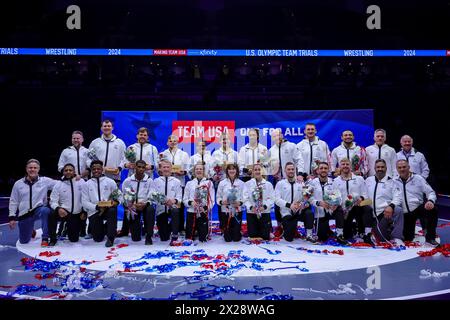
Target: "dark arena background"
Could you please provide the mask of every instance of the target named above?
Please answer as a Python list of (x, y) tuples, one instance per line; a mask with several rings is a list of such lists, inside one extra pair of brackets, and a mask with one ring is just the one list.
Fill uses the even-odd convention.
[[(0, 172), (0, 301), (19, 300), (184, 300), (184, 305), (174, 303), (166, 316), (174, 319), (192, 315), (190, 300), (247, 300), (247, 304), (259, 306), (260, 313), (246, 310), (246, 315), (288, 316), (275, 301), (275, 315), (264, 300), (447, 300), (450, 296), (449, 262), (450, 234), (449, 119), (446, 112), (450, 106), (450, 1), (444, 1), (261, 1), (207, 0), (185, 1), (64, 1), (19, 1), (3, 1), (0, 8), (0, 85), (2, 166)], [(101, 123), (105, 118), (114, 121), (114, 133), (128, 146), (136, 142), (136, 133), (141, 126), (149, 129), (149, 142), (156, 146), (158, 162), (171, 132), (179, 136), (179, 147), (191, 156), (196, 152), (195, 143), (203, 137), (211, 154), (221, 148), (220, 131), (212, 137), (188, 136), (195, 129), (231, 130), (231, 148), (238, 152), (248, 142), (245, 129), (260, 128), (260, 143), (271, 150), (270, 128), (281, 128), (286, 139), (296, 144), (305, 139), (304, 130), (307, 123), (315, 123), (318, 137), (329, 143), (330, 152), (340, 145), (342, 131), (353, 130), (356, 144), (366, 148), (374, 143), (374, 129), (386, 130), (386, 143), (397, 152), (401, 151), (400, 138), (405, 135), (413, 137), (413, 147), (424, 155), (431, 171), (425, 183), (436, 193), (435, 207), (438, 217), (436, 232), (437, 247), (427, 244), (422, 224), (417, 220), (414, 241), (397, 244), (377, 238), (373, 246), (353, 239), (346, 245), (339, 244), (333, 234), (327, 241), (310, 242), (303, 221), (298, 224), (295, 240), (288, 242), (279, 234), (274, 209), (270, 214), (272, 225), (270, 240), (248, 237), (246, 212), (242, 218), (241, 241), (225, 242), (219, 224), (217, 203), (209, 209), (208, 242), (188, 238), (183, 231), (173, 246), (160, 240), (160, 231), (155, 223), (153, 245), (132, 241), (131, 236), (116, 237), (112, 247), (83, 237), (73, 243), (61, 233), (55, 246), (43, 247), (41, 219), (36, 219), (36, 233), (27, 244), (19, 241), (20, 222), (10, 230), (10, 198), (15, 182), (24, 178), (26, 162), (32, 158), (40, 160), (40, 176), (61, 180), (57, 165), (62, 151), (70, 145), (73, 130), (83, 131), (85, 148), (101, 134)], [(117, 231), (121, 230), (125, 213), (121, 203), (117, 210)], [(206, 315), (211, 318), (220, 312), (219, 306), (209, 301), (195, 306), (217, 306)], [(331, 232), (337, 232), (333, 217), (329, 222)], [(424, 193), (419, 199), (423, 204), (429, 197)], [(122, 182), (128, 175), (128, 169), (123, 169)]]

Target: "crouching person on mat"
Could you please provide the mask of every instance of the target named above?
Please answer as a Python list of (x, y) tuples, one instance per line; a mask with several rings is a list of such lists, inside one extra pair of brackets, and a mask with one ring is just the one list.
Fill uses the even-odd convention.
[(39, 176), (40, 164), (38, 160), (34, 159), (29, 159), (26, 165), (26, 176), (15, 182), (11, 194), (9, 205), (9, 225), (10, 229), (14, 229), (17, 223), (19, 228), (19, 241), (22, 245), (28, 243), (35, 234), (34, 228), (34, 224), (37, 219), (41, 219), (42, 235), (42, 239), (41, 246), (45, 247), (48, 246), (48, 217), (51, 211), (47, 204), (47, 192), (52, 189), (56, 181), (50, 178)]
[[(349, 158), (344, 158), (339, 161), (339, 166), (341, 169), (341, 174), (333, 182), (333, 188), (339, 190), (342, 197), (342, 201), (341, 206), (344, 211), (344, 229), (343, 231), (344, 239), (348, 240), (353, 238), (353, 220), (356, 219), (358, 226), (359, 237), (367, 244), (374, 245), (372, 238), (372, 229), (374, 221), (372, 208), (363, 202), (368, 196), (367, 189), (363, 177), (358, 176), (351, 172), (351, 164)], [(347, 205), (348, 201), (352, 204)]]
[[(396, 186), (400, 189), (402, 196), (402, 207), (404, 215), (404, 222), (403, 235), (405, 241), (413, 241), (415, 236), (415, 228), (417, 219), (420, 220), (422, 228), (424, 231), (426, 243), (433, 246), (439, 246), (439, 243), (435, 240), (436, 236), (436, 231), (438, 219), (438, 213), (435, 206), (436, 194), (431, 187), (422, 176), (411, 172), (409, 164), (406, 160), (397, 160), (397, 167), (399, 177), (394, 179)], [(426, 198), (424, 202), (424, 194)]]
[(183, 200), (184, 204), (187, 209), (186, 230), (186, 239), (194, 239), (194, 235), (197, 230), (200, 242), (206, 242), (208, 237), (209, 223), (208, 213), (213, 207), (215, 200), (215, 195), (214, 186), (211, 180), (207, 179), (205, 176), (205, 168), (204, 164), (200, 162), (194, 166), (194, 178), (186, 184)]
[[(170, 245), (175, 245), (175, 243), (178, 239), (179, 226), (180, 220), (179, 216), (180, 214), (180, 207), (182, 199), (182, 189), (180, 180), (175, 177), (171, 176), (172, 172), (172, 162), (165, 160), (160, 160), (160, 168), (161, 176), (160, 176), (154, 180), (154, 192), (155, 192), (163, 197), (164, 201), (156, 205), (156, 217), (158, 230), (161, 241), (168, 241), (171, 236), (171, 240)], [(171, 220), (169, 224), (169, 219)]]
[(375, 213), (375, 217), (376, 219), (374, 228), (376, 236), (382, 241), (388, 241), (392, 240), (396, 245), (404, 245), (402, 240), (403, 236), (403, 229), (404, 219), (401, 204), (401, 192), (399, 188), (391, 177), (387, 175), (387, 167), (384, 159), (379, 159), (375, 161), (375, 175), (367, 178), (365, 182), (368, 192), (369, 197), (372, 201), (372, 207)]
[(311, 203), (314, 205), (316, 213), (316, 218), (318, 218), (317, 236), (320, 241), (327, 241), (329, 237), (334, 235), (330, 228), (329, 223), (331, 219), (335, 219), (336, 231), (336, 240), (339, 244), (346, 245), (349, 243), (343, 238), (344, 222), (344, 213), (339, 201), (334, 204), (332, 199), (328, 199), (334, 190), (333, 185), (333, 179), (328, 176), (329, 172), (329, 164), (325, 162), (319, 162), (317, 171), (319, 176), (312, 180), (310, 184), (314, 188), (314, 192), (311, 198)]
[(54, 246), (57, 242), (56, 230), (58, 220), (62, 221), (66, 223), (68, 237), (71, 242), (78, 242), (82, 220), (86, 220), (87, 215), (82, 210), (82, 190), (86, 182), (82, 179), (77, 180), (75, 168), (72, 164), (65, 164), (62, 170), (63, 174), (63, 178), (55, 184), (50, 196), (50, 206), (53, 210), (49, 217), (48, 221), (50, 241), (49, 246)]
[[(93, 239), (96, 242), (100, 242), (104, 240), (106, 233), (107, 239), (104, 246), (112, 248), (117, 231), (117, 206), (121, 200), (121, 197), (118, 193), (118, 188), (116, 183), (114, 180), (103, 175), (103, 162), (99, 160), (94, 160), (91, 164), (91, 168), (92, 178), (87, 181), (83, 188), (82, 195), (82, 206), (87, 212), (92, 233)], [(106, 225), (105, 227), (104, 221), (106, 221)]]
[(262, 168), (261, 164), (255, 164), (253, 167), (253, 178), (245, 183), (244, 188), (244, 203), (247, 209), (247, 218), (248, 238), (260, 238), (264, 240), (270, 240), (271, 222), (271, 215), (270, 217), (271, 210), (274, 204), (274, 190), (272, 184), (264, 179), (262, 175)]
[[(142, 233), (142, 226), (141, 217), (144, 221), (144, 226), (146, 235), (145, 242), (146, 245), (151, 245), (155, 221), (155, 210), (148, 199), (153, 188), (153, 180), (146, 174), (147, 165), (144, 160), (138, 160), (135, 164), (134, 174), (133, 174), (124, 181), (122, 185), (122, 192), (124, 196), (125, 210), (124, 220), (128, 220), (132, 241), (140, 241)], [(126, 202), (127, 192), (132, 192), (135, 194), (133, 203)]]
[(240, 241), (242, 237), (241, 230), (243, 202), (243, 196), (244, 182), (238, 178), (239, 169), (237, 164), (228, 164), (225, 171), (226, 175), (226, 179), (221, 181), (219, 184), (217, 192), (217, 204), (222, 207), (222, 211), (227, 219), (223, 224), (223, 230), (224, 240), (227, 242), (236, 241), (234, 242)]
[(298, 221), (304, 221), (307, 236), (306, 240), (313, 243), (317, 243), (317, 237), (313, 235), (314, 215), (308, 202), (303, 201), (303, 182), (298, 182), (296, 178), (296, 169), (294, 163), (288, 162), (285, 166), (286, 179), (281, 180), (275, 187), (275, 204), (279, 206), (282, 217), (283, 233), (285, 240), (291, 242), (294, 238), (296, 234)]

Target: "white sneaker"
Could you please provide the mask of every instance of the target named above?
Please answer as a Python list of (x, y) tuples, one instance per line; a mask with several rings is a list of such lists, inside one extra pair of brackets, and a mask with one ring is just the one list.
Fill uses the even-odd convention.
[(396, 238), (395, 238), (392, 240), (396, 246), (404, 246), (405, 244), (403, 241), (403, 240)]

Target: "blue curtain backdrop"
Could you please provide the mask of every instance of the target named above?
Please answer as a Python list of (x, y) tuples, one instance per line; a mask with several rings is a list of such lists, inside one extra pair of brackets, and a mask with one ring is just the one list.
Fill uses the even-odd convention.
[[(357, 144), (366, 147), (373, 144), (373, 109), (359, 109), (357, 110), (323, 110), (287, 111), (274, 110), (270, 111), (265, 110), (243, 111), (102, 111), (102, 119), (111, 119), (114, 123), (114, 133), (125, 142), (127, 146), (136, 142), (137, 130), (141, 127), (148, 127), (150, 134), (149, 141), (161, 152), (167, 148), (167, 139), (169, 135), (174, 134), (180, 136), (180, 141), (179, 147), (191, 155), (195, 153), (195, 146), (193, 142), (203, 137), (207, 143), (207, 149), (213, 152), (216, 148), (220, 147), (218, 138), (221, 132), (227, 129), (229, 133), (233, 133), (233, 149), (237, 151), (248, 142), (246, 136), (247, 128), (260, 128), (260, 142), (270, 148), (271, 144), (270, 132), (276, 128), (280, 128), (284, 134), (286, 139), (294, 143), (298, 143), (304, 138), (303, 133), (305, 125), (310, 122), (315, 124), (320, 138), (328, 143), (331, 150), (341, 143), (340, 135), (345, 130), (353, 131)], [(123, 171), (123, 179), (127, 176), (127, 171)], [(215, 209), (213, 217), (217, 219)]]

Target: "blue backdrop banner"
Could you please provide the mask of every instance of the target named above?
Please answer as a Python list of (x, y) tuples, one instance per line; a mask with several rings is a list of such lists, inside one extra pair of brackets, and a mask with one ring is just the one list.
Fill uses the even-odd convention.
[(277, 128), (281, 129), (286, 139), (297, 144), (304, 138), (304, 125), (310, 122), (315, 124), (320, 138), (328, 143), (330, 150), (339, 145), (341, 141), (340, 135), (345, 130), (353, 131), (357, 144), (365, 147), (373, 143), (373, 109), (357, 110), (281, 111), (277, 110), (269, 111), (174, 111), (102, 111), (102, 119), (111, 119), (114, 123), (114, 133), (125, 142), (126, 146), (136, 142), (137, 130), (141, 127), (148, 127), (150, 134), (150, 143), (156, 146), (159, 152), (167, 149), (167, 139), (169, 135), (174, 134), (180, 137), (179, 147), (191, 155), (195, 153), (195, 141), (202, 139), (206, 141), (208, 150), (212, 152), (220, 146), (219, 141), (220, 136), (224, 131), (230, 135), (234, 150), (238, 151), (244, 145), (248, 143), (247, 132), (249, 128), (260, 128), (260, 142), (270, 148), (271, 144), (270, 133)]
[[(260, 143), (270, 148), (271, 144), (270, 133), (276, 129), (281, 129), (286, 139), (294, 143), (300, 142), (304, 137), (304, 128), (307, 123), (315, 123), (320, 138), (328, 143), (330, 151), (341, 143), (341, 133), (346, 130), (351, 130), (354, 134), (356, 143), (364, 147), (373, 144), (373, 110), (369, 109), (359, 110), (316, 110), (294, 111), (267, 110), (241, 111), (102, 111), (102, 119), (110, 119), (115, 124), (113, 133), (123, 140), (127, 146), (135, 143), (138, 129), (144, 127), (149, 128), (149, 141), (161, 152), (167, 148), (167, 139), (171, 134), (179, 136), (179, 148), (191, 155), (195, 153), (195, 142), (201, 139), (206, 140), (207, 148), (212, 154), (216, 148), (220, 148), (220, 137), (223, 132), (228, 133), (233, 144), (233, 149), (237, 151), (248, 142), (247, 131), (251, 128), (260, 128)], [(217, 221), (217, 205), (213, 211), (213, 219)], [(127, 169), (122, 172), (122, 181), (127, 177)], [(123, 208), (119, 206), (119, 220), (123, 215)]]

